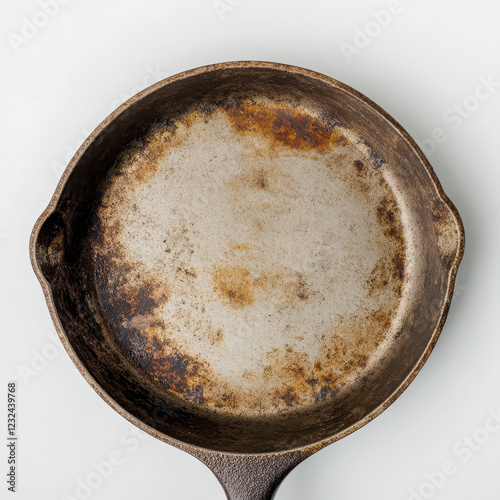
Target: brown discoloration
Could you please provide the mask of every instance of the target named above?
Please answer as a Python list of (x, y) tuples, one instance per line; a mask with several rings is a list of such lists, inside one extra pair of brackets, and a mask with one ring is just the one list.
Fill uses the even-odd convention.
[(207, 335), (209, 339), (212, 344), (217, 344), (222, 343), (225, 337), (224, 330), (221, 328), (217, 328), (215, 329), (210, 329), (207, 334)]
[[(125, 252), (120, 238), (121, 226), (112, 221), (113, 206), (104, 200), (98, 211), (100, 222), (96, 224), (93, 236), (95, 243), (93, 255), (95, 269), (94, 274), (98, 295), (111, 327), (115, 341), (127, 351), (138, 367), (148, 373), (164, 387), (178, 396), (194, 404), (212, 404), (221, 407), (236, 408), (238, 399), (227, 387), (226, 397), (221, 400), (214, 396), (220, 388), (217, 379), (208, 363), (204, 360), (188, 353), (178, 341), (165, 322), (160, 319), (159, 310), (170, 301), (170, 293), (164, 282), (142, 268), (137, 262), (133, 263)], [(195, 279), (197, 275), (194, 269), (182, 267), (176, 269), (176, 273), (183, 279)], [(213, 343), (223, 342), (224, 333), (221, 327), (209, 330), (208, 335)]]
[(351, 360), (345, 365), (349, 367), (350, 368), (356, 369), (361, 368), (365, 368), (369, 359), (368, 355), (363, 353), (354, 353)]
[[(390, 322), (385, 315), (377, 313), (371, 313), (367, 319), (354, 319), (334, 336), (330, 334), (324, 336), (322, 345), (314, 359), (305, 353), (299, 351), (287, 344), (283, 350), (275, 349), (266, 356), (266, 366), (263, 373), (265, 378), (280, 381), (280, 388), (275, 391), (275, 401), (285, 401), (288, 407), (302, 405), (305, 401), (320, 402), (335, 396), (341, 388), (366, 368), (373, 350)], [(360, 330), (361, 339), (356, 342), (349, 339), (351, 328)]]
[(214, 285), (214, 289), (224, 301), (228, 305), (233, 308), (238, 309), (243, 308), (254, 303), (254, 289), (259, 281), (253, 278), (248, 270), (240, 266), (227, 266), (216, 269), (213, 275)]
[(298, 351), (289, 345), (285, 345), (283, 350), (279, 349), (275, 349), (266, 356), (266, 366), (264, 370), (264, 377), (269, 380), (274, 380), (279, 381), (279, 387), (274, 392), (275, 405), (278, 406), (280, 401), (284, 401), (288, 407), (303, 403), (304, 398), (309, 399), (313, 397), (314, 392), (314, 388), (318, 383), (318, 375), (312, 365), (309, 357), (306, 353)]
[(249, 243), (244, 243), (232, 242), (228, 245), (231, 249), (240, 251), (244, 252), (250, 250), (251, 246)]
[(353, 164), (356, 169), (358, 174), (361, 173), (364, 167), (364, 163), (360, 160), (355, 160), (353, 163)]
[(275, 155), (277, 151), (272, 151), (272, 148), (263, 149), (259, 146), (252, 145), (249, 155), (251, 155), (252, 160), (241, 173), (234, 178), (228, 185), (234, 191), (236, 203), (241, 202), (241, 197), (243, 193), (245, 195), (252, 194), (254, 190), (261, 192), (262, 196), (268, 195), (277, 195), (283, 192), (282, 184), (290, 175), (285, 171), (274, 161), (269, 161), (269, 157)]
[(391, 279), (391, 271), (388, 265), (386, 258), (381, 258), (377, 263), (372, 270), (369, 278), (365, 286), (367, 288), (370, 295), (375, 293), (387, 287)]
[(322, 150), (342, 140), (342, 135), (326, 121), (310, 115), (305, 111), (288, 107), (282, 107), (260, 103), (245, 101), (236, 105), (228, 105), (225, 110), (235, 129), (242, 134), (253, 133), (258, 133), (289, 148), (300, 150)]
[[(318, 381), (318, 389), (329, 387), (332, 391), (336, 391), (352, 380), (369, 365), (370, 359), (374, 357), (378, 346), (390, 328), (394, 312), (389, 309), (381, 309), (369, 312), (366, 316), (355, 316), (351, 318), (344, 318), (334, 330), (334, 334), (328, 333), (325, 337), (322, 345), (315, 360), (314, 367)], [(316, 391), (315, 396), (319, 396)]]
[(181, 394), (185, 394), (189, 391), (196, 391), (196, 388), (205, 385), (207, 381), (200, 373), (203, 365), (199, 360), (185, 354), (174, 351), (167, 354), (164, 349), (159, 349), (149, 352), (153, 357), (153, 365), (156, 373), (163, 379), (168, 379), (170, 388), (176, 392)]
[[(148, 286), (135, 290), (134, 276), (119, 243), (120, 227), (109, 223), (101, 240), (103, 246), (97, 254), (108, 259), (108, 263), (117, 262), (122, 267), (112, 272), (117, 276), (129, 276), (129, 281), (120, 284), (118, 297), (126, 297), (127, 306), (120, 305), (120, 299), (111, 305), (110, 318), (120, 310), (122, 332), (118, 337), (122, 345), (136, 353), (136, 362), (155, 377), (160, 383), (189, 402), (223, 410), (237, 410), (241, 404), (240, 395), (216, 375), (202, 356), (194, 356), (178, 341), (170, 325), (157, 320), (159, 308), (170, 300), (170, 295), (155, 278), (139, 270), (135, 278)], [(289, 345), (282, 350), (278, 349), (269, 354), (263, 363), (262, 372), (246, 376), (256, 383), (263, 378), (268, 385), (276, 412), (326, 401), (336, 396), (341, 389), (366, 369), (372, 355), (391, 323), (390, 310), (370, 311), (366, 316), (343, 318), (333, 331), (325, 331), (317, 356), (311, 356)], [(240, 265), (216, 266), (212, 273), (213, 289), (220, 301), (231, 309), (242, 310), (256, 302), (263, 292), (270, 293), (278, 304), (308, 301), (316, 292), (311, 290), (303, 273), (288, 271), (280, 274), (257, 273)], [(175, 277), (184, 282), (198, 279), (198, 271), (183, 263), (175, 269)], [(224, 342), (225, 336), (222, 328), (210, 327), (203, 333), (214, 346)], [(388, 232), (397, 221), (392, 204), (388, 215), (378, 208), (379, 221)], [(249, 252), (253, 245), (230, 241), (227, 247), (238, 254)], [(388, 281), (389, 263), (372, 271), (372, 288), (383, 274)], [(245, 408), (258, 408), (259, 401), (246, 396)], [(101, 219), (107, 221), (109, 206), (100, 210)], [(186, 233), (185, 228), (178, 232), (182, 235)], [(157, 295), (161, 289), (164, 295)]]
[[(183, 398), (191, 402), (221, 408), (236, 409), (239, 404), (238, 398), (222, 381), (218, 380), (210, 366), (203, 359), (189, 355), (180, 347), (176, 347), (175, 342), (165, 343), (158, 349), (149, 349), (149, 343), (145, 347), (145, 352), (150, 358), (152, 373), (167, 388)], [(228, 391), (221, 396), (219, 391), (224, 391), (224, 388)]]
[(297, 301), (306, 301), (317, 292), (311, 290), (302, 274), (291, 270), (284, 269), (282, 273), (264, 273), (254, 274), (242, 266), (237, 265), (233, 266), (217, 266), (212, 275), (215, 291), (224, 304), (234, 309), (242, 309), (248, 306), (254, 305), (259, 296), (262, 300), (272, 295), (273, 302), (281, 304), (289, 304)]
[[(169, 326), (159, 319), (158, 310), (169, 301), (169, 296), (155, 277), (144, 272), (134, 273), (121, 252), (119, 245), (113, 246), (112, 240), (106, 239), (106, 229), (95, 254), (96, 270), (95, 276), (99, 296), (108, 319), (111, 323), (116, 342), (130, 354), (140, 368), (144, 370), (168, 390), (189, 402), (200, 405), (205, 404), (231, 408), (237, 407), (238, 398), (227, 389), (226, 395), (222, 400), (215, 395), (225, 386), (218, 381), (209, 364), (204, 360), (188, 353), (169, 330)], [(224, 333), (220, 327), (208, 333), (213, 343), (223, 342)], [(140, 279), (139, 283), (147, 283), (140, 286), (134, 279)], [(181, 273), (186, 276), (184, 268)]]
[(156, 320), (155, 316), (151, 314), (146, 314), (142, 315), (137, 315), (132, 317), (129, 321), (127, 320), (121, 324), (126, 328), (141, 329), (145, 329), (151, 327)]
[(187, 354), (183, 348), (171, 337), (167, 342), (163, 334), (161, 342), (152, 333), (148, 331), (149, 339), (142, 347), (147, 361), (147, 366), (143, 365), (166, 388), (184, 399), (193, 403), (232, 409), (237, 408), (239, 403), (236, 395), (229, 391), (218, 397), (218, 391), (228, 389), (222, 382), (218, 381), (210, 366), (203, 359)]
[(152, 126), (150, 130), (143, 138), (133, 141), (125, 151), (120, 156), (116, 163), (121, 165), (121, 170), (127, 172), (132, 180), (138, 183), (142, 183), (154, 176), (157, 172), (160, 164), (168, 154), (177, 126), (170, 122), (166, 124)]
[(190, 269), (178, 267), (176, 270), (176, 272), (180, 274), (182, 280), (183, 275), (189, 279), (195, 278), (197, 277), (197, 273), (196, 272), (193, 268), (188, 268)]
[(382, 340), (385, 333), (389, 330), (394, 313), (394, 311), (390, 310), (388, 305), (377, 310), (373, 311), (366, 317), (366, 321), (365, 328), (369, 331), (371, 330), (375, 332), (371, 340), (376, 344)]
[(308, 299), (309, 297), (309, 289), (306, 283), (302, 274), (298, 273), (297, 278), (297, 296), (299, 300), (304, 301)]
[[(173, 269), (172, 281), (157, 281), (153, 274), (141, 271), (134, 279), (130, 269), (141, 269), (141, 265), (126, 254), (120, 242), (125, 233), (124, 228), (112, 221), (121, 220), (117, 212), (119, 204), (105, 197), (98, 214), (107, 233), (102, 240), (108, 260), (120, 262), (121, 270), (115, 274), (129, 276), (129, 281), (119, 292), (132, 304), (139, 301), (143, 308), (133, 307), (133, 315), (125, 314), (119, 339), (122, 345), (133, 352), (138, 365), (151, 374), (165, 387), (187, 401), (226, 411), (246, 410), (259, 413), (263, 398), (271, 398), (274, 411), (281, 412), (330, 399), (365, 370), (391, 323), (391, 303), (382, 311), (360, 311), (355, 315), (341, 318), (326, 330), (317, 355), (310, 354), (307, 342), (308, 332), (302, 332), (303, 348), (293, 349), (289, 344), (284, 351), (274, 350), (251, 375), (248, 371), (242, 378), (253, 381), (256, 388), (255, 394), (247, 393), (233, 382), (229, 383), (215, 371), (200, 351), (195, 354), (191, 346), (180, 340), (185, 332), (207, 342), (205, 346), (222, 347), (234, 337), (233, 332), (189, 314), (184, 307), (206, 272), (210, 276), (209, 288), (214, 294), (203, 298), (209, 301), (219, 301), (225, 306), (240, 313), (271, 304), (277, 308), (306, 307), (322, 293), (312, 287), (308, 273), (297, 272), (285, 266), (270, 268), (265, 260), (256, 260), (258, 244), (229, 239), (225, 245), (224, 259), (209, 267), (194, 265), (189, 256), (194, 251), (192, 222), (184, 218), (161, 239), (167, 258), (165, 264)], [(287, 145), (282, 144), (284, 129), (278, 127), (277, 144), (266, 146), (258, 142), (253, 145), (255, 160), (223, 184), (234, 191), (235, 203), (241, 203), (241, 196), (257, 196), (263, 213), (257, 218), (261, 230), (270, 232), (269, 215), (282, 211), (284, 206), (273, 203), (275, 194), (282, 192), (289, 196), (300, 196), (300, 189), (285, 191), (290, 176), (278, 160), (278, 146), (304, 148), (305, 136), (293, 136)], [(370, 293), (381, 293), (385, 301), (391, 299), (379, 289), (403, 278), (395, 273), (399, 264), (395, 250), (403, 240), (399, 230), (399, 210), (393, 198), (386, 196), (376, 208), (377, 219), (388, 241), (388, 258), (381, 259), (367, 282)], [(344, 147), (336, 160), (327, 162), (329, 168), (364, 197), (370, 192), (371, 186), (383, 183), (378, 172), (365, 166), (369, 160), (367, 153), (357, 152), (364, 161), (354, 160), (356, 151)], [(171, 299), (173, 293), (181, 305), (170, 311), (170, 320), (161, 310)], [(131, 207), (140, 222), (144, 222), (144, 206), (135, 202)], [(113, 189), (118, 196), (126, 196), (127, 182), (122, 182)], [(146, 290), (134, 292), (135, 282), (148, 284)], [(189, 120), (191, 134), (195, 133), (195, 117)], [(258, 335), (258, 326), (248, 326), (248, 332), (254, 331)], [(199, 301), (201, 314), (206, 314), (204, 303)], [(130, 165), (126, 162), (120, 167), (126, 170)]]
[(110, 257), (100, 252), (96, 257), (96, 267), (95, 276), (98, 292), (107, 311), (109, 319), (115, 325), (139, 330), (158, 325), (153, 311), (169, 299), (168, 291), (158, 286), (153, 277), (147, 283), (126, 279), (127, 274), (132, 268), (125, 263), (120, 263), (115, 260), (114, 256)]
[(279, 395), (279, 398), (289, 407), (291, 407), (299, 401), (299, 398), (293, 386), (287, 386), (284, 391), (284, 392)]
[(398, 235), (394, 232), (394, 225), (396, 222), (396, 218), (395, 211), (397, 210), (397, 206), (395, 201), (392, 197), (386, 196), (379, 202), (376, 208), (376, 214), (380, 224), (384, 226), (387, 236), (394, 237)]
[(232, 392), (229, 393), (223, 393), (220, 399), (221, 400), (214, 403), (215, 407), (220, 408), (227, 408), (236, 409), (240, 405), (239, 398)]
[(404, 253), (400, 251), (395, 254), (392, 259), (393, 267), (393, 278), (400, 283), (402, 282), (404, 278), (405, 262), (405, 258)]
[(264, 172), (260, 171), (259, 173), (258, 171), (257, 177), (255, 183), (258, 188), (265, 190), (268, 186), (268, 181), (266, 176)]
[(403, 232), (403, 229), (400, 217), (400, 211), (395, 198), (387, 194), (382, 199), (376, 207), (376, 216), (391, 247), (389, 255), (392, 255), (389, 267), (386, 262), (380, 266), (385, 265), (390, 269), (392, 277), (391, 283), (397, 296), (401, 296), (403, 283), (405, 278), (406, 244)]
[(46, 259), (49, 266), (56, 267), (60, 264), (63, 257), (65, 244), (64, 237), (64, 233), (61, 231), (53, 238), (47, 250)]

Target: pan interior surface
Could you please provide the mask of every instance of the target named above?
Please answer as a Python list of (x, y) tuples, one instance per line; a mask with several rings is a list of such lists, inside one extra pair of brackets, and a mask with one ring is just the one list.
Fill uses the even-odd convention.
[[(453, 216), (423, 171), (412, 180), (407, 168), (418, 159), (393, 151), (394, 142), (377, 144), (368, 124), (358, 125), (358, 117), (367, 120), (368, 112), (343, 101), (320, 81), (304, 86), (303, 76), (288, 76), (285, 84), (269, 69), (259, 76), (237, 71), (177, 82), (169, 95), (167, 86), (135, 103), (136, 129), (117, 126), (105, 132), (76, 167), (55, 213), (48, 219), (39, 238), (40, 264), (52, 286), (55, 305), (71, 345), (92, 377), (129, 413), (168, 436), (193, 444), (226, 451), (276, 451), (319, 441), (354, 424), (383, 402), (413, 368), (435, 329), (459, 235)], [(65, 273), (51, 274), (53, 262), (65, 264)], [(427, 192), (430, 209), (422, 216), (421, 199)], [(437, 312), (421, 316), (429, 302)]]
[(93, 268), (98, 296), (116, 342), (140, 368), (179, 397), (221, 413), (264, 416), (312, 406), (353, 385), (383, 352), (385, 338), (396, 333), (404, 277), (405, 243), (397, 200), (375, 165), (370, 149), (346, 129), (332, 126), (307, 110), (267, 101), (243, 101), (211, 109), (195, 110), (167, 126), (156, 128), (121, 158), (96, 215)]

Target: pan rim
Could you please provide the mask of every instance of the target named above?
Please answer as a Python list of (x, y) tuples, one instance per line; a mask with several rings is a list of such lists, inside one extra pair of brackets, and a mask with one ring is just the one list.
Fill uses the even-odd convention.
[[(463, 223), (456, 208), (445, 193), (432, 167), (422, 151), (404, 128), (382, 108), (363, 94), (338, 80), (316, 72), (296, 66), (272, 62), (254, 61), (232, 61), (202, 66), (179, 73), (154, 84), (127, 100), (101, 122), (83, 143), (70, 161), (63, 174), (47, 207), (35, 223), (30, 239), (30, 260), (35, 273), (41, 285), (54, 325), (64, 347), (75, 365), (85, 379), (108, 405), (134, 425), (158, 439), (195, 455), (211, 454), (242, 456), (275, 456), (307, 451), (314, 452), (346, 436), (362, 427), (386, 410), (407, 388), (422, 368), (436, 344), (445, 322), (450, 306), (457, 270), (464, 253), (465, 239)], [(41, 269), (36, 257), (36, 246), (41, 227), (55, 210), (69, 178), (85, 152), (105, 128), (132, 105), (159, 89), (172, 83), (201, 74), (228, 69), (241, 69), (243, 68), (261, 68), (302, 75), (322, 82), (347, 93), (370, 108), (387, 122), (392, 128), (409, 146), (427, 173), (437, 194), (453, 216), (458, 234), (458, 246), (454, 260), (449, 265), (447, 287), (437, 324), (424, 351), (407, 376), (386, 400), (361, 419), (350, 426), (319, 441), (280, 451), (253, 453), (227, 452), (188, 443), (171, 437), (146, 424), (119, 405), (112, 396), (100, 386), (84, 365), (74, 350), (62, 325), (56, 310), (50, 286)]]

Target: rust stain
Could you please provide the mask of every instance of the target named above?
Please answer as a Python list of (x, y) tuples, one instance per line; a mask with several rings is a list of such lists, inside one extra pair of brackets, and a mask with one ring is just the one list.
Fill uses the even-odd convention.
[[(112, 333), (138, 366), (159, 383), (186, 401), (214, 408), (236, 410), (260, 405), (259, 399), (237, 390), (214, 372), (203, 356), (192, 355), (167, 320), (161, 321), (161, 307), (169, 301), (176, 280), (194, 283), (198, 280), (198, 271), (182, 260), (176, 261), (175, 278), (171, 284), (160, 282), (151, 274), (144, 272), (138, 262), (130, 262), (119, 242), (123, 229), (112, 222), (120, 219), (113, 211), (119, 203), (104, 198), (98, 216), (102, 231), (95, 246), (96, 281), (107, 318), (112, 322)], [(287, 345), (266, 355), (256, 373), (246, 373), (243, 377), (266, 389), (277, 411), (312, 403), (325, 401), (336, 396), (342, 387), (363, 375), (373, 353), (391, 324), (393, 301), (388, 300), (386, 307), (345, 319), (325, 333), (317, 355), (313, 356)], [(301, 110), (246, 102), (222, 107), (238, 134), (257, 133), (287, 148), (320, 151), (347, 141), (332, 125)], [(303, 275), (287, 269), (279, 275), (271, 272), (254, 274), (251, 266), (238, 265), (253, 247), (248, 243), (231, 241), (227, 244), (236, 258), (227, 260), (232, 264), (213, 267), (211, 274), (213, 291), (222, 303), (233, 309), (243, 309), (254, 304), (264, 290), (278, 304), (309, 300), (315, 293)], [(405, 243), (401, 229), (399, 209), (394, 199), (387, 194), (376, 208), (376, 217), (388, 241), (391, 257), (380, 260), (374, 268), (366, 285), (372, 290), (393, 286), (396, 294), (400, 294), (405, 270)], [(157, 131), (132, 147), (125, 155), (120, 166), (134, 182), (143, 182), (155, 174), (174, 139), (175, 127), (170, 127), (160, 136)], [(236, 179), (236, 184), (262, 191), (259, 195), (265, 202), (280, 189), (287, 174), (272, 162), (261, 165), (259, 154), (269, 157), (268, 148), (260, 152), (257, 146), (254, 166)], [(353, 184), (359, 184), (362, 192), (370, 188), (369, 182), (381, 176), (373, 169), (368, 167), (370, 160), (354, 160), (352, 155), (348, 165)], [(213, 347), (225, 340), (224, 329), (210, 326), (196, 333), (205, 336)], [(165, 253), (176, 253), (165, 239)], [(181, 119), (184, 125), (189, 126), (191, 118)], [(181, 236), (189, 230), (185, 228), (177, 230)], [(256, 221), (262, 231), (266, 228), (260, 221)], [(268, 210), (270, 203), (262, 203), (263, 209)]]
[(380, 201), (376, 208), (376, 215), (379, 223), (383, 230), (383, 233), (392, 244), (392, 256), (390, 266), (392, 280), (392, 285), (397, 296), (401, 296), (403, 283), (405, 277), (406, 243), (404, 237), (402, 225), (400, 219), (399, 208), (394, 198), (387, 193)]
[(274, 349), (265, 356), (263, 375), (266, 380), (278, 382), (279, 386), (273, 392), (274, 405), (278, 408), (283, 401), (288, 407), (301, 405), (305, 401), (321, 402), (336, 396), (345, 385), (355, 380), (361, 380), (373, 354), (391, 325), (393, 311), (389, 307), (370, 312), (366, 315), (343, 318), (334, 329), (323, 334), (319, 351), (314, 358), (287, 344), (283, 349)]
[[(242, 194), (246, 194), (247, 189), (254, 190), (263, 194), (276, 195), (290, 189), (290, 173), (280, 167), (279, 163), (271, 159), (276, 152), (270, 146), (263, 151), (260, 146), (252, 144), (252, 148), (249, 153), (252, 157), (252, 161), (240, 174), (236, 175), (232, 181), (227, 184), (236, 193), (235, 202), (238, 203)], [(267, 207), (275, 210), (277, 207), (272, 204)]]
[(340, 132), (325, 120), (312, 116), (303, 110), (286, 107), (272, 106), (247, 100), (226, 106), (225, 111), (235, 129), (240, 133), (256, 132), (286, 147), (299, 150), (307, 150), (316, 149), (321, 150), (338, 143), (344, 139)]
[(225, 337), (224, 330), (221, 328), (218, 328), (214, 329), (209, 329), (207, 333), (207, 336), (212, 345), (218, 344), (222, 342), (224, 342), (223, 341)]
[(116, 165), (120, 165), (120, 171), (116, 174), (121, 175), (126, 174), (133, 182), (142, 183), (153, 177), (157, 173), (159, 165), (164, 159), (168, 153), (177, 128), (176, 124), (170, 123), (153, 126), (149, 132), (143, 137), (132, 142), (127, 149), (118, 157)]
[(270, 295), (275, 303), (288, 304), (298, 301), (305, 301), (318, 292), (312, 291), (301, 273), (287, 269), (280, 273), (274, 274), (270, 272), (254, 275), (249, 270), (238, 265), (217, 266), (212, 274), (213, 288), (223, 303), (234, 309), (242, 309), (256, 303), (257, 292), (265, 292)]
[(279, 387), (274, 390), (273, 396), (274, 404), (279, 407), (280, 402), (284, 402), (287, 407), (296, 406), (307, 400), (317, 401), (319, 394), (324, 387), (332, 388), (332, 394), (337, 384), (341, 383), (335, 369), (333, 355), (329, 349), (319, 358), (312, 362), (306, 353), (295, 350), (287, 344), (284, 350), (275, 349), (269, 353), (266, 358), (267, 365), (264, 371), (264, 378), (279, 381)]
[[(239, 398), (228, 385), (219, 380), (208, 363), (202, 358), (189, 354), (177, 340), (173, 331), (161, 318), (160, 308), (170, 300), (170, 292), (164, 281), (159, 281), (156, 276), (145, 271), (139, 263), (130, 261), (125, 252), (120, 239), (121, 227), (110, 215), (113, 211), (113, 205), (104, 199), (98, 211), (98, 216), (92, 236), (94, 242), (92, 255), (96, 290), (110, 328), (109, 333), (130, 359), (151, 378), (179, 397), (194, 404), (206, 404), (235, 410), (239, 405)], [(215, 328), (207, 332), (213, 343), (223, 342), (225, 332), (220, 328)], [(179, 275), (187, 279), (196, 279), (196, 273), (193, 269), (182, 267), (177, 270)]]
[(125, 262), (121, 263), (117, 260), (119, 254), (116, 253), (112, 256), (100, 254), (96, 258), (95, 277), (99, 295), (108, 313), (108, 317), (114, 326), (137, 329), (148, 328), (157, 324), (153, 311), (162, 304), (169, 301), (169, 295), (163, 284), (159, 284), (153, 276), (146, 282), (140, 281), (140, 274), (136, 276), (137, 281), (130, 280), (125, 276), (133, 275), (132, 267)]
[(287, 386), (281, 394), (279, 394), (279, 398), (289, 407), (293, 406), (299, 402), (299, 397), (294, 387), (292, 386)]
[(225, 393), (221, 396), (220, 401), (216, 401), (214, 405), (214, 406), (218, 408), (222, 408), (225, 407), (234, 409), (238, 407), (239, 405), (239, 400), (235, 393), (233, 392), (227, 392), (229, 393)]
[(297, 296), (299, 300), (304, 301), (308, 299), (310, 294), (309, 288), (307, 284), (304, 279), (303, 275), (299, 273), (297, 273)]
[[(169, 332), (169, 326), (159, 319), (158, 308), (169, 298), (161, 292), (161, 285), (153, 285), (151, 276), (147, 276), (148, 284), (139, 287), (123, 278), (130, 271), (126, 263), (119, 266), (111, 260), (112, 256), (106, 256), (103, 263), (106, 267), (106, 273), (96, 277), (99, 295), (107, 317), (117, 342), (127, 351), (136, 364), (166, 388), (186, 400), (196, 404), (218, 404), (221, 387), (226, 390), (226, 397), (220, 407), (236, 408), (238, 399), (216, 376), (208, 363), (199, 357), (188, 354), (182, 346), (175, 339), (174, 332)], [(209, 333), (214, 343), (221, 342), (225, 333), (219, 328)], [(123, 277), (117, 280), (117, 276)]]
[(256, 181), (255, 179), (255, 185), (260, 189), (265, 190), (268, 186), (268, 180), (263, 170), (262, 170), (257, 173)]
[(357, 174), (359, 176), (365, 175), (364, 164), (361, 160), (355, 160), (353, 163), (354, 166)]
[(266, 364), (264, 371), (264, 379), (271, 381), (279, 381), (279, 386), (274, 390), (273, 399), (275, 402), (275, 406), (279, 406), (282, 401), (288, 406), (292, 406), (298, 404), (305, 395), (309, 397), (314, 393), (313, 387), (318, 383), (318, 377), (314, 369), (311, 365), (309, 357), (306, 353), (294, 350), (290, 345), (285, 345), (283, 349), (274, 349), (267, 355), (265, 360)]
[[(151, 350), (150, 353), (152, 355), (154, 368), (157, 374), (168, 374), (168, 378), (170, 386), (173, 390), (184, 394), (188, 391), (194, 391), (196, 387), (200, 387), (200, 382), (206, 385), (206, 382), (200, 374), (200, 370), (204, 364), (185, 353), (181, 353), (174, 351), (165, 355), (162, 348), (156, 350)], [(157, 355), (161, 353), (161, 357)]]
[(230, 248), (234, 250), (242, 251), (246, 251), (250, 250), (251, 246), (250, 244), (246, 243), (231, 242), (229, 245)]
[(238, 396), (222, 381), (218, 379), (207, 362), (200, 358), (188, 354), (172, 340), (166, 342), (164, 338), (161, 342), (157, 343), (156, 347), (151, 343), (147, 343), (144, 348), (151, 365), (149, 372), (161, 382), (163, 386), (192, 403), (201, 404), (222, 408), (237, 409), (240, 404)]
[(374, 293), (383, 289), (388, 286), (391, 280), (391, 270), (386, 258), (381, 258), (376, 264), (372, 270), (369, 278), (365, 286), (369, 291), (369, 295), (373, 295)]
[(213, 275), (214, 289), (228, 305), (235, 309), (240, 309), (245, 307), (254, 303), (254, 288), (257, 282), (251, 276), (248, 270), (240, 266), (227, 266), (218, 268)]
[(179, 267), (177, 268), (176, 269), (176, 273), (180, 279), (184, 281), (186, 279), (192, 279), (197, 278), (197, 274), (194, 268), (187, 268)]

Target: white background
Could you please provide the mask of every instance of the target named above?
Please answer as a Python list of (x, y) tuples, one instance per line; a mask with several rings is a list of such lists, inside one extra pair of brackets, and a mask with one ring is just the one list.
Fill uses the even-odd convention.
[[(18, 492), (9, 494), (3, 478), (0, 482), (0, 497), (23, 500), (83, 498), (76, 490), (79, 478), (85, 481), (96, 463), (118, 451), (121, 464), (90, 493), (91, 500), (222, 499), (225, 494), (207, 468), (191, 457), (137, 430), (103, 402), (79, 374), (57, 340), (40, 287), (29, 265), (28, 240), (33, 224), (48, 203), (63, 168), (80, 143), (118, 104), (159, 79), (196, 66), (231, 60), (266, 60), (293, 64), (321, 72), (353, 86), (386, 109), (419, 142), (426, 145), (429, 158), (445, 190), (462, 215), (466, 231), (466, 251), (457, 279), (457, 291), (441, 338), (421, 373), (396, 403), (364, 428), (308, 459), (291, 473), (277, 494), (277, 499), (408, 500), (413, 488), (422, 498), (500, 500), (500, 430), (482, 431), (491, 410), (500, 410), (499, 239), (499, 137), (500, 85), (495, 83), (479, 103), (473, 97), (481, 78), (500, 82), (500, 2), (493, 0), (402, 0), (383, 28), (373, 14), (389, 7), (387, 1), (353, 1), (227, 0), (216, 4), (211, 0), (66, 0), (56, 4), (50, 17), (43, 15), (42, 2), (2, 0), (0, 8), (0, 300), (2, 327), (0, 388), (0, 471), (6, 472), (6, 381), (18, 380)], [(448, 460), (454, 463), (454, 473), (442, 480), (438, 488), (424, 482)], [(441, 142), (431, 151), (429, 139), (436, 128)], [(481, 441), (473, 452), (463, 439), (468, 436)], [(345, 43), (356, 47), (348, 57)], [(371, 35), (363, 40), (359, 30), (366, 30)], [(464, 117), (456, 118), (464, 102)]]

